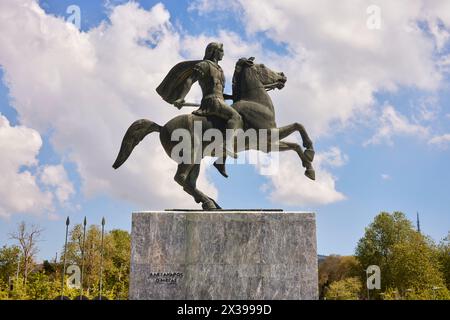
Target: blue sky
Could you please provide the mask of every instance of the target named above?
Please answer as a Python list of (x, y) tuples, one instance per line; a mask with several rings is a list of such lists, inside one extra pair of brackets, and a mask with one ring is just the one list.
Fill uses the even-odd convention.
[[(267, 65), (282, 68), (289, 78), (285, 89), (272, 93), (279, 126), (294, 121), (302, 122), (310, 131), (318, 156), (318, 187), (306, 182), (300, 163), (287, 156), (281, 163), (284, 168), (280, 176), (292, 177), (296, 184), (285, 187), (274, 177), (262, 176), (253, 165), (229, 165), (229, 179), (224, 179), (213, 170), (204, 171), (206, 189), (218, 193), (218, 202), (225, 208), (280, 208), (291, 211), (314, 211), (317, 215), (318, 252), (322, 254), (352, 254), (366, 227), (380, 211), (402, 211), (412, 220), (420, 213), (422, 231), (438, 242), (450, 231), (450, 202), (449, 139), (445, 136), (450, 133), (449, 44), (450, 17), (440, 15), (439, 7), (427, 7), (434, 15), (424, 28), (417, 11), (410, 7), (399, 13), (385, 1), (381, 5), (384, 31), (361, 38), (344, 23), (329, 30), (325, 26), (352, 18), (360, 8), (364, 9), (369, 2), (361, 1), (353, 8), (338, 10), (315, 7), (310, 1), (300, 1), (299, 6), (287, 11), (285, 5), (272, 8), (270, 2), (258, 4), (233, 1), (162, 1), (156, 11), (157, 1), (139, 1), (139, 5), (131, 6), (125, 1), (40, 0), (39, 5), (45, 12), (25, 14), (7, 0), (4, 9), (17, 12), (21, 19), (37, 19), (50, 27), (41, 33), (26, 29), (16, 31), (23, 41), (8, 40), (8, 49), (1, 53), (0, 114), (10, 122), (5, 126), (13, 135), (17, 126), (23, 126), (29, 135), (38, 134), (43, 142), (35, 148), (36, 164), (25, 160), (12, 167), (19, 173), (30, 172), (36, 185), (29, 193), (39, 197), (48, 196), (50, 200), (25, 208), (12, 200), (0, 200), (0, 232), (0, 245), (12, 243), (7, 237), (19, 221), (38, 224), (45, 228), (39, 259), (52, 258), (63, 245), (65, 216), (70, 216), (73, 223), (80, 223), (86, 215), (88, 223), (97, 224), (105, 217), (108, 229), (118, 228), (131, 230), (131, 211), (184, 207), (190, 200), (177, 189), (173, 205), (166, 191), (179, 188), (171, 179), (173, 163), (148, 159), (151, 148), (158, 148), (156, 135), (140, 144), (129, 171), (149, 162), (149, 168), (119, 185), (122, 179), (127, 179), (127, 171), (120, 173), (109, 172), (111, 157), (130, 121), (143, 117), (165, 122), (178, 113), (158, 102), (154, 87), (171, 65), (184, 58), (199, 58), (205, 44), (212, 39), (223, 41), (231, 57), (223, 63), (229, 84), (234, 55), (254, 55)], [(79, 5), (81, 12), (81, 32), (70, 28), (60, 32), (51, 28), (67, 18), (66, 8), (70, 5)], [(41, 46), (29, 59), (37, 59), (30, 66), (30, 80), (26, 79), (19, 65), (27, 60), (26, 54), (11, 54), (36, 40)], [(147, 48), (140, 48), (130, 33), (143, 31), (154, 43)], [(151, 38), (155, 32), (180, 45), (168, 50), (164, 58), (162, 41)], [(64, 37), (70, 37), (75, 54), (66, 56), (64, 48), (52, 51)], [(98, 133), (82, 135), (84, 118), (99, 126)], [(398, 31), (404, 19), (421, 27), (408, 34)], [(164, 13), (171, 14), (163, 23), (148, 26), (147, 15), (157, 20)], [(91, 94), (102, 93), (101, 97), (90, 98), (84, 82), (96, 87)], [(122, 54), (116, 39), (131, 40)], [(362, 9), (360, 21), (361, 33), (367, 32), (365, 24), (366, 14)], [(124, 185), (135, 185), (139, 192), (127, 191)], [(263, 8), (275, 10), (265, 20)], [(81, 63), (77, 69), (65, 71), (71, 64)], [(82, 88), (65, 91), (68, 83)], [(121, 31), (133, 24), (133, 31)], [(104, 101), (112, 101), (109, 108), (103, 105)], [(100, 153), (107, 147), (108, 158)], [(104, 131), (113, 122), (117, 127)], [(435, 21), (441, 21), (437, 29), (433, 29)], [(58, 17), (60, 22), (51, 20), (50, 15)], [(285, 23), (273, 22), (280, 16)], [(89, 108), (79, 105), (88, 100)], [(48, 67), (40, 71), (38, 64)], [(87, 97), (77, 98), (87, 91)], [(2, 197), (9, 193), (0, 190)]]

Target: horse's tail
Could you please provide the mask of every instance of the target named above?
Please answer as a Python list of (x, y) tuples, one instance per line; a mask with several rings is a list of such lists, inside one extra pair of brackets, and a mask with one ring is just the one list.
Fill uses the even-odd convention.
[(162, 127), (159, 125), (149, 120), (145, 119), (141, 119), (134, 122), (127, 130), (122, 142), (119, 153), (112, 167), (115, 169), (119, 168), (128, 158), (132, 152), (135, 147), (144, 137), (153, 132), (160, 132)]

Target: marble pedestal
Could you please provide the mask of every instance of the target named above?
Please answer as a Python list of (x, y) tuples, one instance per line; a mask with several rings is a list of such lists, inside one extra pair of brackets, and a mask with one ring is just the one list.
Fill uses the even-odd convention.
[(129, 299), (136, 299), (262, 299), (318, 299), (318, 277), (315, 213), (264, 211), (153, 211), (151, 212), (134, 212), (132, 218), (131, 269)]

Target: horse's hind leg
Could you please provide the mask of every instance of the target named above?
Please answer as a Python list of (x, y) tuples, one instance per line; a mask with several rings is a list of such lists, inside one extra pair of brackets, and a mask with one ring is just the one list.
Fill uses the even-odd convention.
[(204, 194), (196, 188), (196, 181), (198, 177), (200, 166), (199, 164), (179, 164), (175, 175), (174, 180), (183, 187), (183, 190), (192, 196), (197, 203), (202, 203), (203, 209), (215, 209), (220, 208), (215, 201)]
[(314, 158), (315, 152), (314, 153), (313, 143), (302, 124), (296, 122), (289, 125), (278, 128), (279, 132), (279, 138), (280, 140), (285, 138), (290, 135), (297, 130), (300, 134), (303, 142), (303, 146), (307, 149), (304, 152), (304, 154), (308, 159), (311, 163), (312, 162)]
[(202, 198), (186, 190), (186, 186), (189, 184), (188, 179), (188, 177), (194, 165), (190, 164), (185, 164), (183, 163), (178, 165), (177, 171), (174, 177), (174, 179), (179, 185), (183, 187), (184, 190), (194, 197), (194, 200), (198, 203), (202, 202)]
[(196, 183), (199, 175), (200, 169), (200, 164), (195, 164), (190, 173), (189, 174), (187, 182), (189, 184), (187, 189), (183, 189), (188, 192), (191, 191), (196, 194), (200, 196), (202, 199), (206, 199), (206, 202), (202, 202), (202, 205), (203, 209), (221, 209), (221, 208), (214, 199), (213, 199), (206, 195), (198, 189), (197, 190)]

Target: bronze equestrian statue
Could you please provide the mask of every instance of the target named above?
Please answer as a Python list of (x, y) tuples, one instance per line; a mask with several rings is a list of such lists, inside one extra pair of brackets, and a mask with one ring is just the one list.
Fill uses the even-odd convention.
[[(205, 156), (215, 156), (219, 158), (213, 164), (223, 176), (227, 177), (225, 166), (226, 155), (236, 158), (238, 152), (251, 149), (260, 150), (264, 152), (294, 150), (301, 159), (302, 166), (306, 168), (305, 175), (315, 181), (315, 172), (312, 166), (314, 155), (313, 144), (304, 127), (296, 122), (283, 127), (276, 127), (274, 106), (267, 91), (277, 88), (282, 90), (287, 80), (283, 72), (274, 72), (262, 64), (254, 64), (254, 58), (242, 58), (237, 61), (233, 77), (232, 95), (224, 94), (225, 78), (222, 70), (218, 63), (223, 57), (223, 45), (219, 43), (211, 43), (206, 47), (204, 59), (182, 62), (173, 67), (157, 89), (158, 94), (167, 102), (178, 108), (185, 106), (199, 106), (199, 109), (189, 114), (179, 115), (161, 126), (147, 119), (136, 120), (128, 129), (123, 139), (119, 153), (112, 167), (117, 169), (126, 161), (134, 148), (147, 134), (158, 131), (161, 143), (169, 157), (178, 162), (178, 167), (174, 179), (188, 193), (206, 210), (221, 209), (217, 202), (197, 189), (196, 184), (200, 169), (200, 160)], [(261, 141), (258, 134), (256, 143), (235, 144), (239, 132), (248, 130), (266, 130), (270, 138)], [(191, 149), (181, 151), (189, 154), (187, 158), (180, 159), (177, 151), (179, 143), (174, 137), (179, 130), (189, 133), (191, 141)], [(185, 102), (184, 99), (195, 81), (199, 81), (203, 96), (200, 106)], [(224, 139), (220, 147), (211, 151), (210, 142), (203, 138), (207, 130), (217, 129)], [(300, 133), (305, 151), (296, 143), (280, 141), (296, 131)], [(224, 102), (232, 98), (233, 103), (230, 107)], [(201, 129), (199, 133), (195, 130), (196, 126)]]

